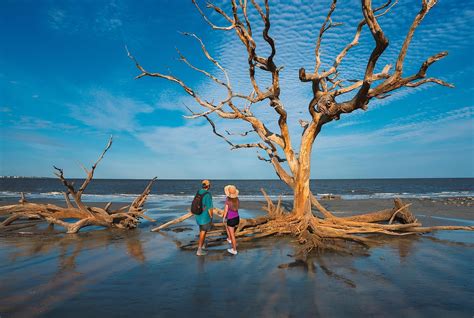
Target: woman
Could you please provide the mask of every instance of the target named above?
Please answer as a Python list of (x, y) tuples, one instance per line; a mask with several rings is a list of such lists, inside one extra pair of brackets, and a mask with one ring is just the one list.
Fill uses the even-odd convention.
[(238, 212), (239, 206), (239, 201), (238, 197), (239, 191), (234, 185), (227, 185), (224, 189), (227, 198), (226, 198), (223, 217), (225, 223), (225, 219), (227, 219), (226, 231), (228, 236), (227, 240), (232, 246), (232, 248), (226, 250), (231, 254), (235, 255), (237, 254), (235, 234), (235, 228), (239, 223), (239, 216)]

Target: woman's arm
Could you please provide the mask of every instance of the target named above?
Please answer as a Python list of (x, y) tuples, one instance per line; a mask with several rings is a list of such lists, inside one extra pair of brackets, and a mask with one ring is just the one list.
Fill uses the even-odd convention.
[(224, 208), (223, 219), (225, 219), (227, 215), (228, 211), (228, 204), (226, 203)]

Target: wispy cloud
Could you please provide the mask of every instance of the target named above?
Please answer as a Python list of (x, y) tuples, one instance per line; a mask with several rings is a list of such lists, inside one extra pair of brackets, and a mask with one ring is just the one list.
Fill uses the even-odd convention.
[(44, 129), (53, 130), (68, 130), (77, 128), (76, 126), (68, 124), (42, 119), (36, 117), (26, 116), (21, 116), (15, 119), (12, 123), (14, 128), (22, 130), (46, 130)]
[(208, 124), (197, 121), (189, 121), (185, 126), (177, 127), (157, 127), (153, 129), (138, 132), (134, 135), (149, 149), (154, 153), (157, 159), (152, 165), (156, 165), (161, 172), (160, 177), (173, 178), (187, 178), (191, 176), (195, 178), (256, 178), (255, 171), (259, 171), (258, 176), (264, 178), (273, 178), (275, 175), (270, 165), (257, 159), (257, 152), (253, 149), (230, 150), (230, 146), (222, 140), (211, 133), (211, 129)]
[(65, 147), (62, 143), (56, 139), (43, 134), (37, 132), (33, 132), (21, 131), (13, 130), (15, 131), (7, 131), (3, 133), (3, 137), (7, 140), (14, 140), (19, 141), (23, 143), (29, 147), (37, 149), (53, 149)]
[(49, 21), (51, 28), (58, 30), (64, 27), (65, 22), (66, 18), (66, 14), (64, 10), (63, 10), (55, 8), (49, 10), (48, 15)]
[(352, 119), (354, 120), (347, 120), (342, 122), (335, 125), (337, 129), (338, 128), (350, 127), (352, 126), (361, 125), (367, 123), (368, 123), (368, 121), (362, 120)]
[(84, 102), (68, 105), (70, 109), (72, 117), (77, 120), (88, 126), (107, 131), (125, 131), (132, 132), (137, 130), (140, 126), (137, 116), (140, 114), (152, 113), (153, 109), (151, 106), (143, 102), (127, 97), (115, 95), (107, 91), (100, 90), (87, 92), (83, 98)]
[(116, 30), (122, 27), (122, 7), (117, 4), (116, 1), (111, 1), (104, 5), (100, 6), (100, 9), (92, 10), (82, 2), (64, 2), (56, 6), (49, 9), (47, 14), (49, 26), (53, 29), (61, 32), (70, 33), (89, 31), (93, 32), (96, 34), (108, 33)]

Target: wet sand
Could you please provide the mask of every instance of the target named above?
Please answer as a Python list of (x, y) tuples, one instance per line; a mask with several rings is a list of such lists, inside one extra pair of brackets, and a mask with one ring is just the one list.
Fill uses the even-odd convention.
[[(371, 249), (368, 256), (355, 255), (349, 256), (327, 253), (312, 257), (308, 263), (296, 262), (291, 256), (294, 252), (294, 242), (286, 238), (270, 238), (250, 243), (240, 243), (238, 256), (233, 256), (224, 251), (228, 246), (212, 247), (206, 257), (196, 257), (193, 251), (180, 250), (177, 246), (177, 242), (188, 242), (195, 239), (198, 230), (192, 218), (179, 226), (186, 229), (181, 232), (167, 231), (160, 233), (149, 232), (154, 225), (144, 221), (137, 230), (129, 231), (92, 229), (75, 235), (65, 235), (43, 226), (38, 229), (24, 229), (21, 234), (0, 235), (0, 317), (103, 317), (107, 316), (166, 317), (204, 316), (215, 317), (428, 317), (471, 317), (474, 313), (474, 233), (464, 231), (438, 233), (397, 238), (381, 237), (380, 244)], [(445, 204), (445, 200), (411, 200), (411, 208), (423, 224), (474, 225), (474, 207)], [(391, 200), (361, 200), (353, 201), (335, 200), (322, 203), (341, 216), (392, 207)], [(188, 203), (172, 200), (148, 204), (149, 214), (161, 224), (185, 212)], [(243, 202), (242, 212), (243, 217), (257, 215), (263, 202)]]

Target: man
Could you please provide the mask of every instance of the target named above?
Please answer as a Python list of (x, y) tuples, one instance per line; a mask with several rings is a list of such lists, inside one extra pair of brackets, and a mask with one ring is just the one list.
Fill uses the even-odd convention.
[(212, 220), (213, 206), (212, 196), (209, 191), (211, 186), (210, 180), (202, 180), (202, 188), (198, 192), (202, 197), (202, 213), (199, 215), (195, 215), (196, 221), (199, 226), (199, 234), (198, 249), (196, 255), (203, 256), (207, 254), (207, 253), (203, 248), (207, 232), (211, 229)]

